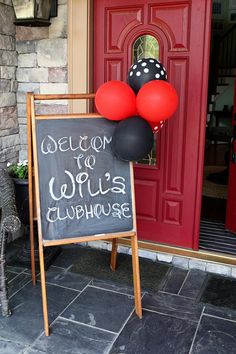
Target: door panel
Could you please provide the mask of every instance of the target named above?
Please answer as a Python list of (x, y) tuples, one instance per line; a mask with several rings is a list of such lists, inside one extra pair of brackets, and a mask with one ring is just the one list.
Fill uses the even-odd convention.
[(127, 73), (132, 61), (132, 45), (138, 37), (144, 34), (150, 34), (158, 40), (160, 56), (159, 60), (163, 63), (167, 70), (169, 82), (176, 88), (179, 98), (179, 106), (177, 112), (165, 125), (157, 137), (157, 166), (135, 165), (135, 180), (137, 212), (138, 235), (141, 239), (197, 249), (198, 234), (196, 226), (199, 222), (200, 214), (199, 181), (202, 177), (199, 169), (203, 164), (203, 150), (200, 146), (200, 137), (203, 145), (204, 125), (206, 107), (208, 66), (211, 1), (205, 0), (192, 1), (174, 0), (149, 0), (95, 0), (94, 5), (94, 80), (95, 90), (104, 82), (115, 79), (126, 81)]
[(234, 93), (234, 97), (233, 118), (232, 122), (233, 126), (233, 136), (230, 155), (229, 175), (228, 190), (227, 209), (226, 212), (226, 228), (230, 230), (231, 231), (236, 232), (236, 160), (233, 154), (236, 156), (236, 80), (235, 78)]

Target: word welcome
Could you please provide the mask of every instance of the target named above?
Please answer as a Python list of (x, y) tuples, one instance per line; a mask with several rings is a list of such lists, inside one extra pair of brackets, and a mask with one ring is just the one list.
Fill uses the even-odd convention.
[(111, 143), (113, 137), (99, 136), (95, 136), (91, 138), (87, 136), (80, 136), (77, 138), (70, 136), (64, 136), (57, 139), (53, 138), (51, 135), (47, 135), (42, 141), (41, 146), (41, 151), (44, 155), (56, 153), (58, 151), (63, 152), (80, 150), (81, 151), (86, 152), (90, 150), (94, 150), (95, 152), (99, 152), (105, 150), (107, 146)]

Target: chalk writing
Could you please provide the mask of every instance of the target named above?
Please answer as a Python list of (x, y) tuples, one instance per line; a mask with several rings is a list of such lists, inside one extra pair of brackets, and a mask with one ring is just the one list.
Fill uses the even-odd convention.
[(112, 215), (112, 217), (121, 219), (122, 217), (127, 218), (131, 218), (131, 214), (130, 207), (129, 203), (125, 203), (121, 204), (117, 203), (112, 204), (108, 203), (106, 204), (90, 204), (70, 206), (63, 210), (59, 207), (49, 207), (47, 213), (46, 217), (48, 222), (52, 222), (61, 221), (66, 219), (75, 220), (73, 219), (79, 220), (84, 217), (88, 220), (92, 218), (100, 219), (102, 215), (107, 217)]
[(128, 230), (132, 229), (132, 206), (129, 164), (118, 160), (114, 157), (111, 150), (112, 134), (115, 124), (102, 119), (77, 119), (64, 120), (42, 121), (38, 121), (38, 140), (39, 168), (41, 184), (41, 199), (42, 203), (41, 212), (43, 229), (46, 235), (50, 231), (52, 235), (43, 236), (50, 238), (60, 238), (63, 233), (67, 237), (88, 234)]
[[(85, 172), (80, 172), (74, 177), (72, 173), (66, 170), (64, 174), (69, 175), (70, 187), (65, 183), (60, 186), (60, 195), (56, 196), (53, 189), (55, 181), (55, 177), (52, 177), (49, 182), (49, 192), (52, 199), (57, 201), (63, 198), (70, 199), (75, 196), (75, 187), (77, 182), (79, 187), (78, 194), (79, 198), (83, 198), (86, 191), (92, 197), (99, 195), (104, 195), (110, 192), (113, 193), (120, 193), (125, 194), (125, 179), (120, 176), (116, 176), (112, 178), (112, 185), (111, 187), (104, 187), (102, 184), (102, 178), (98, 178), (98, 186), (92, 185), (91, 180), (89, 178), (89, 174)], [(109, 172), (105, 173), (105, 178), (107, 181), (111, 181), (111, 177)], [(67, 193), (69, 188), (72, 192)], [(83, 185), (85, 186), (83, 190)], [(85, 193), (84, 191), (85, 188)]]
[(41, 152), (44, 154), (55, 154), (58, 150), (61, 152), (65, 152), (69, 150), (74, 151), (80, 150), (86, 152), (89, 150), (93, 150), (99, 152), (106, 149), (106, 146), (111, 143), (112, 137), (100, 136), (95, 136), (90, 139), (86, 136), (80, 136), (77, 140), (71, 136), (64, 136), (57, 139), (53, 138), (51, 135), (47, 135), (43, 140), (41, 144)]

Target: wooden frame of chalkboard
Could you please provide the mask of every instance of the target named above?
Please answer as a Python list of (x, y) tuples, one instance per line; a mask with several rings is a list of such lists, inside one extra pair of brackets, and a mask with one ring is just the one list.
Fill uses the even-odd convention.
[(35, 101), (42, 100), (83, 99), (93, 99), (95, 94), (61, 95), (36, 95), (27, 93), (28, 147), (29, 179), (29, 206), (32, 276), (33, 284), (36, 283), (34, 259), (34, 246), (33, 223), (37, 219), (39, 244), (39, 253), (43, 310), (45, 334), (49, 336), (49, 328), (44, 259), (44, 247), (100, 240), (112, 240), (111, 260), (110, 267), (114, 271), (116, 267), (117, 251), (117, 239), (125, 237), (131, 239), (134, 292), (135, 306), (138, 317), (142, 317), (141, 297), (137, 234), (135, 206), (133, 169), (132, 163), (118, 160), (112, 153), (111, 145), (112, 135), (116, 123), (112, 122), (97, 114), (63, 114), (35, 115)]

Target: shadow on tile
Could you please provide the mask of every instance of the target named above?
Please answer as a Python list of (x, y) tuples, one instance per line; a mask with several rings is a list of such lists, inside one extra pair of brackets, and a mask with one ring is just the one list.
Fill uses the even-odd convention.
[(58, 285), (61, 286), (75, 290), (82, 291), (85, 286), (91, 281), (91, 278), (70, 272), (66, 270), (54, 267), (50, 267), (48, 271), (46, 273), (46, 282), (54, 285)]
[(168, 292), (174, 294), (178, 294), (179, 290), (180, 290), (188, 272), (187, 270), (175, 267), (171, 268), (167, 275), (164, 286), (163, 287), (163, 291)]
[[(70, 269), (71, 272), (75, 272), (79, 274), (94, 278), (98, 281), (108, 282), (113, 282), (113, 283), (123, 287), (133, 287), (132, 264), (131, 256), (122, 254), (118, 254), (117, 265), (117, 270), (114, 272), (111, 271), (109, 266), (110, 262), (110, 252), (105, 251), (78, 247), (78, 256), (77, 260)], [(156, 293), (163, 285), (165, 277), (170, 267), (171, 266), (140, 258), (140, 271), (142, 291), (146, 291)]]
[(236, 310), (236, 280), (227, 278), (225, 277), (212, 275), (208, 275), (208, 279), (207, 279), (205, 287), (199, 300), (204, 303), (208, 303), (215, 306), (224, 307)]

